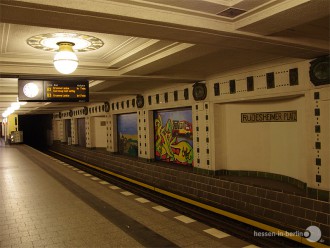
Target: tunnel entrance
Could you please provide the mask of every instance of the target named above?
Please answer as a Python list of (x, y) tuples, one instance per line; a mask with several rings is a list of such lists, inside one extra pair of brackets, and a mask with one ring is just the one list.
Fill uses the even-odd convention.
[(23, 139), (24, 143), (33, 147), (40, 150), (45, 150), (51, 142), (50, 141), (50, 133), (52, 129), (52, 115), (47, 114), (45, 115), (18, 115), (18, 130), (23, 131)]

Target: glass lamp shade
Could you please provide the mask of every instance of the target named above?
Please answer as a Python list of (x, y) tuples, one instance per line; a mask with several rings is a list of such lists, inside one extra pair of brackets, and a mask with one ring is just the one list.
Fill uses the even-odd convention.
[(56, 44), (60, 45), (59, 46), (59, 52), (55, 55), (54, 60), (54, 65), (57, 71), (58, 71), (63, 74), (69, 74), (75, 71), (78, 65), (78, 59), (76, 55), (73, 51), (72, 47), (75, 43), (67, 42), (60, 42)]

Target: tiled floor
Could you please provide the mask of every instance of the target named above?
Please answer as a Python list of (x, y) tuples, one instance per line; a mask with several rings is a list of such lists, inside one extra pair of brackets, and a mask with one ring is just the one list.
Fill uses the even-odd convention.
[[(22, 247), (26, 248), (31, 247), (116, 247), (120, 246), (133, 247), (137, 247), (141, 246), (140, 244), (74, 195), (70, 192), (62, 185), (50, 176), (27, 157), (20, 152), (20, 148), (8, 148), (0, 147), (0, 247)], [(35, 152), (31, 148), (31, 154)], [(45, 161), (50, 160), (45, 157)]]
[[(212, 228), (192, 219), (132, 193), (72, 167), (63, 162), (49, 157), (26, 146), (0, 147), (0, 247), (136, 247), (149, 246), (146, 244), (165, 244), (169, 247), (255, 247), (246, 242), (231, 236), (219, 230)], [(103, 204), (101, 209), (84, 200), (89, 193)], [(153, 236), (155, 243), (146, 243), (145, 239), (149, 239), (148, 235)], [(74, 189), (69, 190), (70, 184)], [(121, 217), (112, 219), (116, 215)], [(67, 178), (61, 181), (60, 177)], [(84, 196), (79, 198), (79, 194)]]

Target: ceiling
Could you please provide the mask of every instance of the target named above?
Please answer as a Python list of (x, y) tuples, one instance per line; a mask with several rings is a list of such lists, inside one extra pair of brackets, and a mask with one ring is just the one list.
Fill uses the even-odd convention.
[[(10, 0), (0, 0), (0, 114), (17, 98), (17, 78), (35, 78), (64, 78), (53, 67), (54, 52), (44, 51), (33, 48), (27, 44), (27, 39), (36, 35), (63, 32), (91, 35), (101, 39), (105, 44), (95, 51), (78, 52), (79, 64), (78, 68), (69, 78), (90, 79), (90, 102), (106, 101), (121, 95), (135, 95), (151, 89), (170, 86), (180, 83), (190, 83), (207, 79), (224, 72), (248, 66), (260, 64), (286, 58), (311, 59), (329, 53), (329, 25), (330, 1), (326, 0), (88, 0), (24, 0), (20, 1)], [(53, 113), (74, 106), (82, 106), (82, 103), (28, 103), (19, 109), (18, 114)]]

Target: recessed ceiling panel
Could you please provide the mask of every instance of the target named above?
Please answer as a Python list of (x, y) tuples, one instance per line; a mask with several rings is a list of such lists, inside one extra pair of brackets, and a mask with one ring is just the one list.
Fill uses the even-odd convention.
[(119, 62), (112, 65), (113, 66), (118, 67), (120, 68), (126, 65), (133, 63), (142, 59), (149, 55), (153, 55), (157, 53), (157, 51), (161, 51), (172, 44), (173, 44), (173, 42), (163, 41), (159, 41), (145, 48), (120, 61), (117, 61)]
[[(30, 37), (42, 34), (63, 33), (70, 33), (84, 34), (96, 37), (104, 42), (104, 45), (98, 49), (86, 52), (78, 52), (79, 59), (83, 58), (94, 59), (99, 61), (105, 59), (104, 62), (108, 61), (106, 55), (110, 53), (115, 50), (117, 52), (122, 49), (127, 49), (122, 52), (123, 54), (128, 49), (132, 49), (132, 45), (136, 46), (145, 41), (149, 39), (135, 38), (135, 42), (128, 48), (126, 48), (127, 44), (127, 40), (131, 39), (132, 37), (111, 34), (107, 34), (87, 32), (81, 32), (73, 30), (56, 29), (43, 27), (30, 26), (11, 24), (1, 23), (0, 26), (2, 32), (0, 33), (4, 34), (2, 41), (2, 52), (1, 56), (11, 55), (24, 56), (28, 56), (32, 58), (40, 57), (50, 59), (54, 56), (54, 52), (50, 51), (38, 51), (34, 48), (28, 45), (27, 41)], [(8, 40), (11, 42), (4, 42)]]
[(127, 55), (129, 54), (127, 53), (134, 54), (134, 50), (139, 48), (142, 45), (150, 41), (150, 39), (142, 38), (141, 38), (132, 37), (128, 38), (124, 41), (116, 46), (112, 47), (103, 54), (102, 59), (110, 63), (111, 62), (122, 57), (122, 56)]
[(244, 0), (232, 6), (232, 7), (246, 10), (247, 11), (248, 11), (261, 6), (262, 5), (266, 4), (272, 0)]
[(167, 1), (161, 0), (147, 0), (147, 1), (159, 4), (166, 5), (174, 7), (177, 7), (189, 10), (203, 12), (211, 14), (215, 14), (229, 7), (227, 6), (213, 2), (204, 1), (200, 0), (165, 0)]

